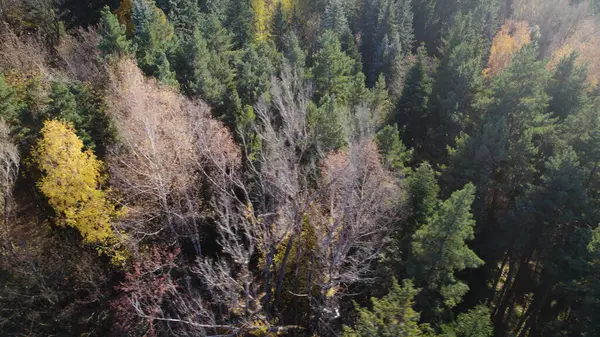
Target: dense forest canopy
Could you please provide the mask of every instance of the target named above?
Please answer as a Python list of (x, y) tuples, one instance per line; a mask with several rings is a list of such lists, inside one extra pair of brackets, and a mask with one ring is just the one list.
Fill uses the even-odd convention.
[(125, 336), (588, 337), (600, 335), (600, 0), (0, 0), (0, 336)]

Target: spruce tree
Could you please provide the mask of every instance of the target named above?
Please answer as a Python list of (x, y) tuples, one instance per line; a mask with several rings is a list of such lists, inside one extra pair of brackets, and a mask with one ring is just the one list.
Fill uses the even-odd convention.
[(100, 39), (99, 48), (102, 60), (109, 60), (115, 57), (118, 58), (132, 54), (134, 50), (132, 44), (126, 37), (126, 29), (125, 25), (120, 24), (116, 16), (110, 10), (108, 6), (105, 6), (101, 12), (100, 27), (99, 31)]
[(559, 61), (551, 80), (547, 92), (550, 97), (549, 106), (549, 111), (561, 119), (565, 119), (570, 115), (577, 114), (587, 103), (587, 72), (585, 67), (580, 67), (575, 64), (578, 56), (575, 52)]
[(376, 134), (375, 139), (379, 150), (382, 155), (382, 159), (385, 166), (389, 169), (403, 175), (411, 159), (412, 153), (402, 142), (399, 130), (394, 126), (387, 125)]
[(491, 313), (489, 308), (483, 305), (480, 305), (468, 311), (459, 315), (455, 321), (442, 327), (445, 336), (450, 337), (492, 337), (494, 330), (490, 317)]
[[(241, 49), (247, 44), (252, 42), (255, 35), (254, 18), (254, 12), (253, 12), (250, 4), (250, 0), (238, 0), (234, 1), (231, 1), (228, 7), (226, 16), (223, 22), (224, 27), (228, 29), (233, 35), (236, 49)], [(282, 34), (279, 28), (284, 28), (283, 20), (280, 16), (277, 23), (283, 26), (278, 28), (273, 32), (278, 36)], [(283, 16), (283, 12), (279, 14)]]
[(443, 202), (439, 208), (413, 236), (412, 249), (412, 256), (409, 262), (409, 274), (414, 277), (418, 285), (422, 285), (429, 290), (439, 293), (443, 297), (445, 305), (452, 307), (458, 304), (469, 289), (468, 285), (457, 279), (455, 273), (468, 268), (476, 268), (485, 263), (468, 246), (466, 241), (474, 239), (474, 228), (475, 223), (471, 211), (471, 206), (474, 200), (475, 188), (473, 184), (467, 184), (464, 188), (453, 193), (450, 198)]
[(428, 128), (427, 121), (429, 117), (429, 113), (428, 104), (432, 88), (432, 82), (427, 63), (427, 58), (423, 48), (421, 48), (416, 61), (407, 74), (402, 95), (396, 107), (395, 113), (392, 117), (391, 123), (396, 123), (400, 126), (405, 128), (404, 137), (404, 143), (409, 147), (415, 150), (417, 159), (422, 157), (423, 151), (426, 147), (428, 139)]
[(354, 328), (344, 326), (342, 337), (370, 337), (374, 336), (383, 337), (395, 337), (399, 336), (416, 337), (434, 336), (431, 329), (426, 324), (419, 324), (419, 313), (413, 309), (414, 301), (414, 297), (418, 294), (419, 290), (414, 288), (413, 283), (409, 280), (405, 280), (401, 286), (394, 280), (390, 292), (381, 299), (371, 298), (372, 309), (358, 308), (358, 318)]
[(446, 155), (446, 148), (453, 145), (456, 137), (462, 132), (472, 132), (471, 105), (474, 97), (483, 84), (482, 68), (485, 51), (485, 38), (471, 14), (466, 15), (460, 14), (455, 17), (454, 22), (448, 33), (442, 41), (441, 60), (438, 66), (429, 105), (432, 112), (426, 123), (432, 131), (431, 135), (433, 139), (428, 143), (427, 153), (431, 156), (427, 158), (437, 163), (443, 163)]
[(340, 42), (334, 31), (326, 30), (319, 39), (319, 48), (314, 56), (315, 62), (314, 66), (312, 70), (312, 74), (316, 84), (315, 89), (316, 100), (318, 101), (329, 96), (334, 96), (339, 103), (344, 104), (350, 99), (350, 92), (353, 79), (354, 61), (342, 51)]
[(173, 84), (174, 75), (171, 71), (167, 57), (172, 50), (174, 33), (173, 27), (167, 20), (163, 12), (152, 3), (147, 0), (134, 0), (133, 5), (132, 20), (135, 28), (134, 43), (136, 47), (136, 54), (139, 67), (143, 70), (146, 75), (155, 76), (166, 83)]
[(253, 45), (248, 46), (244, 51), (241, 61), (238, 65), (237, 74), (237, 90), (243, 105), (247, 104), (251, 105), (255, 103), (261, 95), (268, 92), (271, 82), (271, 78), (275, 73), (275, 68), (269, 54), (273, 53), (275, 46), (266, 42), (262, 42), (259, 46)]

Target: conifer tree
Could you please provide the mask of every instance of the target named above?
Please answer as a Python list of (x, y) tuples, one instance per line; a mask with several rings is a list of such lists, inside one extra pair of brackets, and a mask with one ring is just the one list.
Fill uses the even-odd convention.
[(491, 313), (489, 308), (483, 305), (480, 305), (464, 313), (461, 313), (453, 323), (443, 326), (444, 336), (451, 337), (489, 337), (493, 336), (494, 329), (490, 317)]
[(393, 337), (398, 336), (417, 337), (434, 336), (429, 326), (419, 324), (419, 313), (412, 308), (414, 304), (414, 297), (418, 294), (419, 290), (414, 288), (413, 283), (409, 280), (405, 280), (401, 286), (394, 280), (390, 292), (381, 299), (371, 298), (373, 309), (358, 308), (358, 318), (354, 329), (345, 325), (342, 336), (347, 337), (369, 337), (373, 336), (384, 337)]
[(471, 14), (459, 14), (454, 18), (454, 23), (445, 37), (442, 41), (441, 58), (436, 74), (435, 82), (432, 89), (430, 104), (431, 113), (427, 123), (433, 131), (431, 135), (433, 139), (429, 141), (427, 151), (430, 155), (429, 159), (438, 163), (443, 161), (447, 147), (452, 146), (457, 136), (462, 132), (471, 132), (470, 118), (469, 114), (472, 101), (476, 93), (480, 90), (483, 83), (482, 69), (485, 50), (485, 37), (482, 33), (481, 28)]
[(443, 297), (445, 305), (452, 307), (460, 303), (462, 298), (469, 288), (466, 284), (457, 279), (455, 273), (468, 268), (477, 268), (484, 263), (467, 245), (466, 241), (474, 239), (474, 222), (471, 210), (471, 206), (474, 200), (475, 188), (473, 184), (467, 184), (464, 188), (453, 193), (450, 198), (443, 202), (439, 208), (413, 236), (412, 251), (412, 257), (409, 262), (409, 274), (416, 278), (417, 284), (421, 284), (431, 290), (439, 293)]
[(16, 122), (16, 103), (14, 97), (14, 92), (12, 88), (6, 82), (4, 74), (0, 72), (0, 117), (4, 119), (7, 122), (12, 123)]
[(554, 74), (551, 80), (547, 91), (550, 98), (548, 110), (556, 116), (563, 119), (580, 111), (588, 103), (586, 90), (587, 86), (587, 72), (585, 68), (577, 66), (575, 62), (578, 56), (575, 52), (560, 60), (557, 66)]
[(343, 104), (348, 101), (353, 79), (354, 61), (342, 51), (340, 42), (337, 36), (333, 31), (327, 30), (322, 35), (319, 40), (319, 48), (314, 56), (315, 64), (312, 70), (312, 74), (316, 83), (315, 90), (317, 102), (325, 97), (333, 95), (339, 103)]
[(432, 81), (427, 64), (427, 59), (424, 49), (421, 48), (416, 61), (407, 74), (402, 95), (396, 107), (395, 113), (391, 122), (396, 123), (406, 129), (403, 135), (405, 144), (409, 147), (415, 150), (417, 158), (421, 158), (422, 152), (426, 147), (429, 132), (427, 122), (429, 115), (428, 104), (432, 88)]
[(200, 9), (196, 0), (169, 0), (169, 10), (168, 21), (173, 26), (174, 32), (180, 41), (185, 41), (192, 38), (199, 24), (200, 18)]
[(136, 47), (136, 54), (139, 67), (143, 70), (146, 75), (155, 76), (165, 83), (169, 84), (173, 84), (174, 76), (171, 71), (167, 57), (172, 50), (174, 33), (173, 27), (167, 20), (163, 12), (152, 3), (147, 0), (134, 0), (133, 4), (132, 19), (135, 28), (134, 39), (134, 43)]
[(275, 72), (275, 68), (269, 54), (273, 53), (275, 46), (266, 42), (262, 42), (259, 46), (255, 45), (251, 45), (246, 48), (242, 57), (241, 61), (238, 65), (237, 78), (237, 91), (243, 104), (253, 105), (261, 95), (268, 92), (270, 86), (271, 78)]
[(412, 153), (402, 142), (399, 130), (394, 126), (387, 125), (376, 134), (375, 139), (379, 150), (382, 155), (384, 166), (393, 171), (403, 174), (411, 159)]
[[(256, 33), (254, 23), (254, 13), (250, 4), (250, 0), (240, 0), (236, 1), (231, 1), (227, 11), (227, 15), (223, 21), (223, 25), (233, 34), (236, 49), (241, 49), (247, 44), (252, 42)], [(276, 38), (282, 35), (282, 28), (285, 28), (285, 19), (287, 19), (287, 15), (283, 12), (276, 12), (274, 20), (273, 34), (274, 34)], [(278, 6), (280, 10), (282, 9)]]
[(101, 11), (100, 27), (99, 31), (100, 37), (100, 43), (98, 47), (101, 53), (101, 57), (105, 60), (109, 60), (114, 57), (118, 58), (129, 55), (133, 53), (133, 47), (126, 36), (126, 26), (119, 23), (117, 16), (112, 13), (107, 5)]

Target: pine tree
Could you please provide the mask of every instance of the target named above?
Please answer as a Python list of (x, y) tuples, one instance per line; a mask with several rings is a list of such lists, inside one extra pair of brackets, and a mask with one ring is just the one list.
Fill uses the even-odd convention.
[(411, 216), (416, 226), (415, 227), (425, 224), (428, 218), (432, 217), (438, 206), (438, 196), (440, 188), (437, 183), (436, 173), (428, 163), (422, 163), (408, 176), (407, 183), (410, 197), (411, 211)]
[(370, 0), (365, 2), (363, 25), (361, 29), (362, 37), (361, 52), (364, 71), (367, 78), (367, 86), (371, 87), (375, 84), (379, 74), (385, 74), (388, 83), (395, 83), (403, 71), (403, 62), (405, 57), (411, 53), (413, 45), (412, 14), (410, 7), (410, 1), (400, 0)]
[(115, 57), (118, 58), (132, 54), (133, 54), (133, 47), (131, 43), (126, 37), (126, 26), (119, 23), (117, 16), (112, 14), (108, 6), (105, 6), (101, 12), (100, 27), (99, 32), (100, 38), (100, 42), (98, 47), (101, 53), (102, 60), (110, 60)]
[(199, 24), (200, 18), (200, 9), (196, 0), (169, 0), (169, 10), (168, 20), (173, 27), (174, 32), (181, 42), (192, 38)]
[(342, 0), (329, 0), (326, 5), (324, 14), (323, 19), (323, 28), (326, 30), (330, 30), (334, 32), (339, 36), (340, 36), (349, 30), (348, 20), (345, 11)]
[(483, 261), (467, 246), (466, 241), (474, 238), (474, 228), (475, 222), (471, 213), (471, 206), (474, 200), (475, 188), (473, 184), (467, 184), (464, 188), (453, 193), (450, 198), (442, 203), (439, 208), (413, 236), (412, 249), (412, 257), (409, 261), (409, 274), (415, 278), (418, 283), (442, 295), (445, 304), (450, 307), (457, 305), (470, 287), (457, 279), (455, 273), (466, 268), (476, 268), (482, 265)]
[(308, 119), (308, 125), (314, 135), (315, 140), (312, 140), (314, 148), (314, 157), (319, 158), (323, 157), (331, 151), (339, 149), (348, 144), (348, 110), (343, 104), (339, 104), (335, 96), (327, 96), (321, 99), (322, 103), (319, 107), (313, 104), (309, 107), (307, 119)]
[(278, 50), (283, 50), (286, 36), (290, 34), (291, 28), (290, 24), (290, 20), (286, 11), (285, 11), (281, 2), (280, 1), (277, 5), (274, 16), (272, 26), (272, 30), (273, 40)]
[(345, 325), (342, 336), (347, 337), (370, 337), (374, 336), (383, 337), (394, 337), (398, 336), (417, 337), (434, 336), (429, 326), (419, 324), (419, 313), (412, 308), (414, 304), (414, 297), (418, 294), (419, 290), (415, 288), (410, 280), (405, 280), (401, 286), (394, 280), (389, 293), (381, 299), (371, 298), (373, 309), (357, 308), (359, 315), (354, 329)]

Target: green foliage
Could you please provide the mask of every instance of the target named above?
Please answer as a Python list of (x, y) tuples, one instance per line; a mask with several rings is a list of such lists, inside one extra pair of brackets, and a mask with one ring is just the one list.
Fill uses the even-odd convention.
[(382, 155), (384, 166), (393, 171), (404, 173), (412, 156), (412, 151), (408, 150), (402, 142), (399, 130), (395, 127), (389, 125), (386, 126), (376, 134), (375, 139), (379, 150)]
[(363, 68), (366, 76), (367, 86), (372, 87), (380, 74), (384, 74), (388, 83), (393, 83), (401, 76), (404, 70), (404, 59), (413, 49), (413, 15), (411, 9), (410, 1), (402, 0), (365, 0), (363, 24), (361, 28), (363, 41), (361, 45), (361, 53), (363, 61)]
[(474, 97), (483, 84), (482, 72), (485, 50), (485, 37), (475, 18), (471, 15), (458, 14), (454, 19), (454, 23), (442, 41), (441, 60), (436, 73), (435, 82), (432, 89), (430, 104), (431, 114), (427, 121), (428, 127), (434, 131), (431, 133), (432, 139), (427, 142), (427, 150), (430, 160), (437, 163), (442, 162), (446, 154), (445, 149), (449, 146), (453, 146), (456, 137), (462, 132), (469, 132), (472, 126), (469, 111)]
[(240, 62), (237, 66), (237, 91), (243, 104), (254, 104), (262, 94), (268, 93), (270, 86), (271, 78), (275, 73), (276, 68), (273, 63), (273, 59), (278, 57), (274, 45), (271, 43), (264, 42), (257, 45), (251, 45), (246, 48)]
[(432, 82), (427, 63), (427, 57), (423, 48), (421, 48), (416, 61), (407, 74), (402, 94), (396, 108), (396, 111), (391, 122), (405, 128), (404, 137), (404, 143), (409, 147), (415, 150), (417, 158), (421, 155), (427, 141), (429, 131), (427, 121), (429, 117), (428, 103), (432, 90)]
[(314, 66), (311, 71), (316, 83), (315, 90), (316, 100), (321, 101), (329, 96), (335, 96), (336, 100), (342, 104), (346, 103), (351, 98), (349, 97), (353, 79), (354, 61), (341, 50), (341, 44), (335, 32), (328, 30), (321, 35), (319, 42), (319, 48), (314, 57)]
[(0, 117), (6, 121), (10, 123), (14, 122), (17, 116), (16, 117), (17, 108), (13, 89), (7, 84), (5, 79), (4, 74), (0, 73)]
[(437, 183), (436, 177), (436, 173), (428, 163), (421, 163), (408, 177), (407, 181), (412, 209), (412, 217), (417, 225), (425, 224), (427, 220), (433, 215), (438, 206), (438, 196), (440, 188)]
[(418, 294), (419, 290), (414, 288), (413, 283), (409, 280), (405, 280), (401, 287), (395, 279), (389, 293), (381, 299), (371, 298), (372, 309), (358, 308), (358, 318), (354, 329), (345, 325), (342, 336), (347, 337), (388, 337), (405, 336), (409, 337), (434, 336), (430, 328), (426, 325), (419, 324), (419, 313), (412, 308), (414, 303), (414, 297)]
[(452, 323), (443, 327), (444, 336), (451, 337), (493, 337), (493, 326), (490, 317), (491, 314), (488, 306), (480, 305), (468, 311), (459, 315), (455, 322)]
[(105, 6), (101, 12), (100, 27), (99, 32), (100, 38), (99, 49), (103, 60), (109, 60), (115, 57), (119, 58), (133, 54), (133, 47), (130, 41), (126, 37), (126, 29), (125, 25), (120, 24), (116, 15), (111, 12), (108, 6)]
[(169, 0), (169, 10), (168, 21), (173, 26), (174, 32), (180, 41), (185, 41), (193, 38), (200, 20), (200, 9), (196, 0)]
[(133, 4), (132, 21), (135, 28), (135, 32), (133, 41), (136, 47), (136, 55), (139, 67), (143, 70), (146, 75), (154, 76), (164, 83), (170, 85), (175, 85), (175, 76), (171, 71), (167, 57), (173, 48), (174, 42), (174, 31), (173, 27), (167, 20), (163, 12), (148, 0), (133, 0)]
[(47, 108), (39, 117), (39, 123), (48, 120), (58, 120), (69, 123), (74, 126), (78, 136), (87, 148), (103, 151), (103, 146), (112, 138), (109, 119), (104, 113), (104, 104), (99, 97), (95, 95), (92, 89), (82, 84), (76, 83), (52, 82), (49, 100)]
[(338, 100), (332, 96), (327, 96), (322, 99), (323, 103), (318, 107), (314, 104), (310, 104), (308, 110), (307, 122), (310, 129), (315, 136), (312, 142), (314, 146), (314, 153), (317, 158), (325, 156), (329, 151), (340, 149), (348, 144), (348, 121), (349, 115), (346, 107), (338, 103)]
[(467, 285), (456, 279), (455, 272), (470, 268), (476, 268), (485, 263), (467, 246), (466, 241), (474, 239), (474, 222), (471, 212), (471, 206), (474, 200), (475, 188), (473, 184), (467, 184), (464, 188), (453, 193), (450, 198), (442, 203), (439, 208), (413, 236), (412, 249), (409, 272), (417, 280), (417, 284), (422, 284), (429, 289), (439, 292), (442, 296), (446, 305), (452, 307), (460, 303), (462, 298), (469, 288)]
[(556, 116), (563, 119), (580, 111), (587, 103), (587, 72), (585, 68), (576, 66), (575, 63), (577, 56), (576, 52), (560, 60), (557, 66), (554, 74), (551, 80), (547, 91), (550, 98), (549, 105), (549, 110)]
[[(230, 1), (227, 11), (227, 15), (223, 21), (223, 25), (233, 34), (236, 49), (241, 49), (247, 44), (252, 42), (255, 35), (254, 14), (250, 4), (250, 0), (238, 0), (236, 1)], [(277, 43), (277, 38), (283, 34), (281, 29), (285, 28), (283, 16), (284, 12), (281, 12), (279, 17), (276, 13), (273, 30), (276, 38), (275, 40)]]

